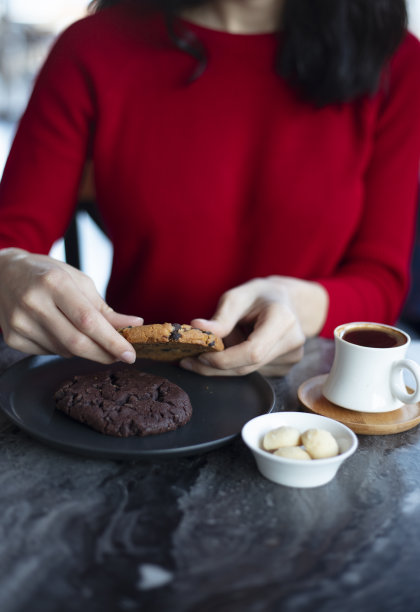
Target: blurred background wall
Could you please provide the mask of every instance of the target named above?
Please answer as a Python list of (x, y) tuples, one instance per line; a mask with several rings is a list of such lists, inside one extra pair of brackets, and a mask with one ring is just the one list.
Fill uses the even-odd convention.
[[(56, 35), (64, 28), (72, 22), (86, 14), (89, 0), (0, 0), (0, 176), (5, 163), (17, 122), (24, 109), (31, 90), (34, 76), (42, 63)], [(82, 236), (82, 269), (94, 278), (99, 291), (103, 294), (108, 279), (112, 255), (112, 251), (108, 242), (86, 215), (82, 214), (78, 220), (79, 230)], [(420, 39), (420, 0), (406, 0), (409, 13), (409, 28)], [(61, 240), (53, 248), (52, 255), (61, 259), (65, 258)]]
[[(90, 0), (0, 0), (0, 175), (2, 174), (17, 122), (25, 107), (32, 87), (34, 77), (45, 58), (51, 45), (58, 33), (71, 23), (85, 15)], [(93, 278), (99, 292), (104, 295), (110, 272), (112, 259), (112, 247), (106, 238), (85, 212), (77, 215), (77, 224), (81, 247), (81, 268)], [(51, 255), (61, 260), (65, 260), (63, 240), (59, 240), (52, 248)]]

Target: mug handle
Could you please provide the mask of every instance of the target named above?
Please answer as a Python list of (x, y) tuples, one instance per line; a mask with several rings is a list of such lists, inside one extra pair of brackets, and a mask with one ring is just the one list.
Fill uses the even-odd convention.
[[(418, 402), (420, 399), (420, 366), (414, 361), (410, 359), (402, 359), (393, 363), (391, 374), (391, 390), (394, 396), (398, 398), (401, 401), (409, 404)], [(416, 387), (413, 392), (408, 392), (402, 378), (402, 373), (404, 369), (409, 370), (415, 379)]]

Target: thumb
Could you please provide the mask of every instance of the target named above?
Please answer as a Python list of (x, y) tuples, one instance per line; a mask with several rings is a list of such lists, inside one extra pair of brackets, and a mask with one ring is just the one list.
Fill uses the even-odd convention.
[(231, 299), (231, 295), (228, 291), (221, 299), (211, 320), (200, 318), (195, 319), (190, 323), (195, 327), (197, 327), (206, 331), (209, 331), (222, 338), (224, 338), (230, 334), (242, 318), (250, 304), (236, 299)]
[(226, 336), (230, 332), (225, 333), (225, 329), (223, 325), (219, 321), (215, 319), (210, 320), (202, 318), (196, 318), (191, 321), (192, 327), (197, 328), (204, 331), (208, 331), (222, 338)]

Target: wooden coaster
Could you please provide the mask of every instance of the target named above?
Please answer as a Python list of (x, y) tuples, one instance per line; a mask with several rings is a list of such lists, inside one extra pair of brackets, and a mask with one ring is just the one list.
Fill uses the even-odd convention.
[(349, 410), (332, 403), (323, 396), (322, 387), (328, 375), (324, 374), (309, 379), (300, 385), (298, 392), (298, 397), (301, 403), (311, 412), (334, 419), (346, 425), (356, 433), (370, 435), (383, 435), (404, 432), (420, 424), (420, 403), (406, 404), (399, 409), (384, 413), (368, 413)]

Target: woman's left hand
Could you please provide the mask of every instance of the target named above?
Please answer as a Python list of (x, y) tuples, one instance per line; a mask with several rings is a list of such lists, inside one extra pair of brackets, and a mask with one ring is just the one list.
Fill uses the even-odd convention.
[(212, 332), (224, 339), (226, 348), (223, 352), (205, 353), (195, 359), (183, 359), (180, 366), (204, 375), (245, 375), (257, 370), (268, 376), (277, 376), (286, 374), (303, 356), (303, 346), (307, 337), (316, 335), (322, 327), (328, 307), (328, 299), (326, 291), (320, 284), (288, 277), (273, 276), (255, 279), (228, 291), (221, 297), (215, 314), (211, 320), (195, 319), (190, 323), (195, 327)]

